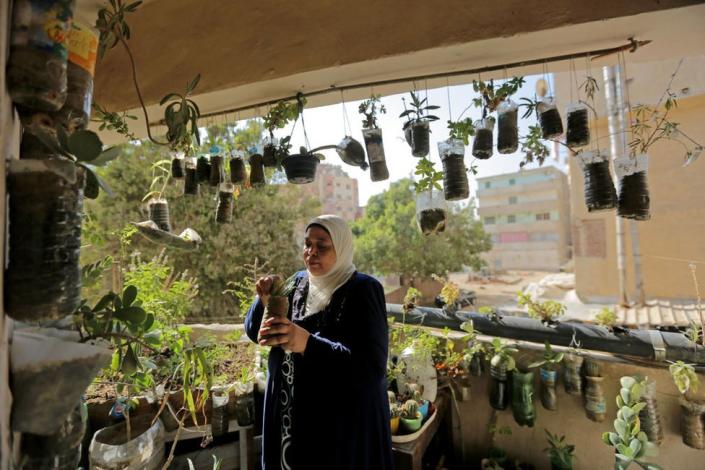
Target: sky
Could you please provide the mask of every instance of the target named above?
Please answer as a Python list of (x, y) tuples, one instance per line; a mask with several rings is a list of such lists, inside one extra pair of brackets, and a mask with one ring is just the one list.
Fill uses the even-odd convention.
[[(409, 97), (408, 93), (381, 97), (388, 113), (378, 116), (378, 125), (383, 131), (385, 152), (390, 179), (382, 182), (371, 182), (369, 172), (343, 163), (334, 150), (325, 150), (325, 163), (341, 166), (349, 176), (358, 180), (360, 205), (365, 206), (370, 196), (387, 190), (391, 182), (411, 176), (419, 159), (412, 156), (402, 130), (404, 119), (397, 116), (404, 110), (401, 96)], [(359, 100), (327, 106), (304, 109), (304, 116), (310, 148), (339, 143), (348, 133), (364, 145), (361, 129), (362, 115), (358, 114)], [(451, 112), (454, 120), (459, 119), (459, 114), (469, 106), (473, 97), (477, 96), (470, 84), (428, 90), (428, 103), (441, 106), (439, 110), (432, 112), (441, 119), (431, 123), (431, 151), (430, 158), (438, 170), (442, 170), (436, 144), (448, 138), (447, 122)], [(466, 150), (465, 162), (468, 168), (472, 162), (478, 169), (478, 176), (469, 173), (471, 198), (474, 194), (477, 186), (475, 178), (518, 171), (523, 154), (519, 152), (509, 155), (494, 154), (489, 160), (476, 160), (471, 154), (472, 139)], [(522, 96), (533, 98), (536, 81), (540, 76), (526, 77), (526, 83), (513, 98), (517, 103)], [(291, 141), (294, 149), (306, 144), (300, 121), (294, 130)], [(522, 109), (519, 111), (519, 132), (521, 137), (528, 132), (528, 126), (536, 122), (535, 116), (521, 119)], [(481, 110), (471, 106), (461, 118), (470, 117), (474, 120), (481, 118)], [(291, 126), (275, 132), (275, 136), (282, 137), (291, 131)], [(350, 131), (345, 130), (344, 107), (347, 112)], [(551, 158), (543, 165), (563, 166)], [(536, 168), (538, 164), (530, 164), (525, 169)], [(426, 97), (426, 90), (419, 90), (422, 96)]]

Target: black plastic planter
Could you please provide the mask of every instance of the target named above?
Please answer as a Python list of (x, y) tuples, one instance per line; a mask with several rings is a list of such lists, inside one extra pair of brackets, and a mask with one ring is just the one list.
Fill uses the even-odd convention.
[(538, 103), (539, 122), (542, 132), (543, 139), (554, 139), (562, 135), (564, 131), (561, 116), (552, 97), (547, 97)]
[(247, 179), (247, 172), (244, 160), (238, 157), (231, 158), (229, 163), (230, 171), (230, 179), (233, 184), (244, 184)]
[(224, 183), (220, 185), (218, 196), (218, 202), (216, 212), (216, 222), (221, 223), (228, 223), (232, 221), (232, 219), (234, 200), (233, 196), (234, 190), (234, 185), (231, 183)]
[(442, 161), (443, 167), (443, 186), (445, 199), (449, 201), (461, 200), (469, 197), (469, 188), (467, 174), (467, 170), (464, 163), (464, 146), (462, 141), (458, 139), (450, 139), (446, 141), (438, 143), (438, 151)]
[(493, 138), (494, 118), (489, 117), (476, 122), (476, 131), (472, 149), (472, 154), (475, 158), (482, 159), (489, 159), (493, 153)]
[(376, 128), (371, 129), (364, 129), (362, 130), (369, 163), (371, 181), (375, 182), (389, 179), (389, 172), (387, 167), (383, 143), (382, 129)]
[(650, 219), (650, 200), (647, 180), (648, 158), (646, 154), (641, 154), (635, 157), (625, 157), (615, 160), (615, 170), (620, 181), (619, 188), (618, 214), (620, 217), (642, 221)]
[(430, 134), (429, 123), (426, 121), (417, 122), (417, 121), (408, 126), (405, 130), (405, 138), (412, 150), (412, 155), (417, 158), (422, 158), (428, 155), (430, 150)]
[(262, 162), (265, 167), (276, 167), (277, 164), (276, 159), (276, 143), (266, 143), (263, 147), (262, 158)]
[(584, 188), (585, 202), (588, 212), (593, 212), (613, 209), (617, 207), (618, 201), (610, 169), (609, 158), (606, 153), (598, 152), (581, 152), (578, 155), (582, 163), (584, 175)]
[(583, 383), (581, 372), (583, 361), (583, 356), (571, 353), (565, 355), (563, 363), (563, 380), (566, 393), (573, 395), (582, 395)]
[(663, 430), (661, 425), (660, 416), (656, 399), (656, 382), (651, 380), (647, 380), (641, 399), (647, 405), (640, 411), (639, 415), (641, 426), (641, 430), (645, 432), (649, 441), (659, 446), (663, 439)]
[(315, 156), (309, 153), (304, 154), (296, 154), (286, 157), (282, 162), (288, 181), (293, 184), (304, 184), (313, 182), (315, 180), (316, 172), (319, 163), (319, 159)]
[(502, 103), (498, 108), (497, 150), (501, 154), (510, 154), (516, 152), (518, 148), (519, 137), (518, 132), (518, 115), (517, 104), (509, 100)]
[(198, 195), (199, 193), (198, 180), (197, 169), (195, 164), (191, 161), (185, 162), (184, 185), (184, 195)]
[(260, 186), (266, 184), (264, 172), (264, 167), (262, 161), (262, 155), (258, 154), (253, 154), (249, 157), (250, 171), (249, 180), (251, 186)]
[(566, 145), (572, 148), (584, 146), (590, 142), (590, 135), (588, 109), (584, 104), (576, 104), (569, 107), (567, 111), (566, 138)]
[(84, 173), (71, 161), (53, 158), (45, 160), (13, 160), (9, 162), (7, 179), (9, 219), (8, 256), (9, 263), (5, 275), (5, 309), (12, 318), (22, 321), (33, 321), (57, 319), (73, 313), (80, 304), (81, 280), (79, 258), (83, 204)]
[(173, 157), (171, 163), (171, 177), (175, 179), (179, 179), (184, 178), (184, 163), (183, 159), (177, 157)]
[(533, 427), (536, 417), (536, 411), (533, 403), (534, 387), (534, 373), (530, 372), (522, 373), (515, 370), (512, 374), (512, 391), (511, 404), (513, 416), (516, 422), (521, 426)]
[(471, 375), (477, 377), (482, 376), (483, 370), (483, 365), (482, 358), (480, 354), (475, 354), (472, 358), (469, 365), (469, 370)]
[(150, 201), (148, 205), (149, 211), (149, 219), (155, 223), (162, 231), (171, 232), (171, 228), (168, 203), (165, 199), (156, 199)]
[(545, 409), (555, 411), (557, 408), (557, 398), (556, 389), (557, 371), (540, 368), (541, 400), (542, 404)]
[(254, 420), (254, 399), (253, 392), (250, 391), (242, 394), (238, 393), (235, 403), (235, 412), (237, 421), (240, 426), (248, 426), (252, 424)]
[(344, 163), (353, 166), (357, 166), (366, 171), (368, 165), (365, 158), (365, 152), (361, 143), (349, 136), (345, 136), (336, 147), (336, 152)]
[(215, 187), (219, 185), (224, 181), (224, 170), (223, 157), (219, 155), (212, 155), (210, 160), (210, 164), (209, 185)]
[(211, 172), (210, 163), (208, 157), (203, 155), (198, 157), (197, 161), (196, 170), (198, 183), (204, 183), (209, 181)]
[(490, 392), (489, 396), (490, 404), (495, 410), (503, 410), (507, 408), (509, 400), (509, 395), (506, 365), (501, 365), (499, 366), (490, 366), (490, 373), (491, 378), (490, 385)]

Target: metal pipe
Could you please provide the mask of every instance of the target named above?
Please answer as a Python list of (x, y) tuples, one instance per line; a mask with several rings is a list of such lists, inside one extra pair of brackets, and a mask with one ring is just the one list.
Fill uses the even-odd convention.
[(438, 308), (416, 307), (405, 314), (400, 304), (387, 304), (387, 312), (394, 316), (395, 320), (409, 324), (418, 325), (462, 331), (461, 323), (472, 320), (475, 330), (484, 335), (540, 343), (548, 342), (553, 345), (570, 347), (574, 338), (583, 349), (657, 360), (681, 361), (705, 365), (705, 347), (691, 342), (682, 333), (651, 330), (619, 329), (615, 334), (602, 326), (571, 322), (560, 322), (553, 326), (545, 326), (539, 320), (523, 317), (504, 315), (499, 310), (496, 321), (489, 316), (473, 312), (459, 311), (449, 315)]

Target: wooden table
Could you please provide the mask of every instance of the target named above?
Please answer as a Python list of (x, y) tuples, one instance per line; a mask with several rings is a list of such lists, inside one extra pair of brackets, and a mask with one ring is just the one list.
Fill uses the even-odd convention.
[(413, 441), (405, 443), (393, 443), (392, 445), (395, 470), (422, 470), (422, 460), (425, 452), (431, 441), (439, 429), (442, 423), (447, 423), (447, 417), (450, 400), (448, 392), (440, 390), (435, 402), (437, 416), (417, 439)]

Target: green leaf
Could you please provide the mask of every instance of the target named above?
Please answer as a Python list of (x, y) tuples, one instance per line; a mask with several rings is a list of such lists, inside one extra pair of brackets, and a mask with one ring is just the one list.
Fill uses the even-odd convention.
[(89, 199), (94, 199), (98, 198), (100, 185), (96, 174), (91, 171), (87, 170), (86, 173), (86, 177), (84, 189), (84, 196)]
[(95, 166), (102, 166), (118, 157), (122, 152), (122, 147), (115, 146), (107, 149), (100, 153), (91, 163)]
[(145, 320), (146, 316), (146, 312), (141, 307), (129, 306), (116, 311), (114, 315), (116, 318), (128, 323), (136, 324), (140, 324)]
[(159, 104), (162, 105), (163, 105), (167, 102), (172, 99), (177, 99), (175, 98), (181, 99), (181, 97), (179, 94), (175, 93), (170, 93), (166, 95), (161, 99)]
[(192, 81), (187, 84), (187, 90), (186, 88), (187, 94), (188, 94), (194, 90), (197, 86), (201, 78), (200, 72)]
[(144, 330), (147, 331), (153, 326), (155, 320), (155, 316), (153, 314), (149, 313), (148, 313), (145, 320), (143, 327)]
[(627, 427), (625, 422), (621, 420), (615, 418), (614, 423), (614, 428), (617, 432), (622, 440), (626, 441), (628, 437), (627, 432)]
[(625, 420), (627, 421), (636, 414), (634, 412), (630, 407), (626, 406), (625, 406), (620, 409), (620, 411), (624, 419)]
[(85, 162), (93, 160), (101, 154), (103, 145), (97, 134), (91, 131), (85, 130), (76, 131), (68, 137), (68, 145), (67, 145), (69, 152), (75, 156), (77, 160)]
[(642, 446), (641, 442), (637, 439), (632, 439), (630, 442), (629, 446), (632, 451), (632, 455), (636, 456), (637, 455), (638, 455), (642, 448)]
[(138, 288), (133, 285), (129, 285), (124, 289), (122, 298), (123, 306), (127, 307), (131, 306), (136, 298), (138, 293)]
[(110, 188), (107, 184), (97, 173), (95, 166), (85, 163), (78, 164), (88, 170), (86, 174), (87, 174), (87, 182), (92, 176), (96, 181), (93, 183), (96, 184), (110, 197), (114, 197), (114, 194)]

